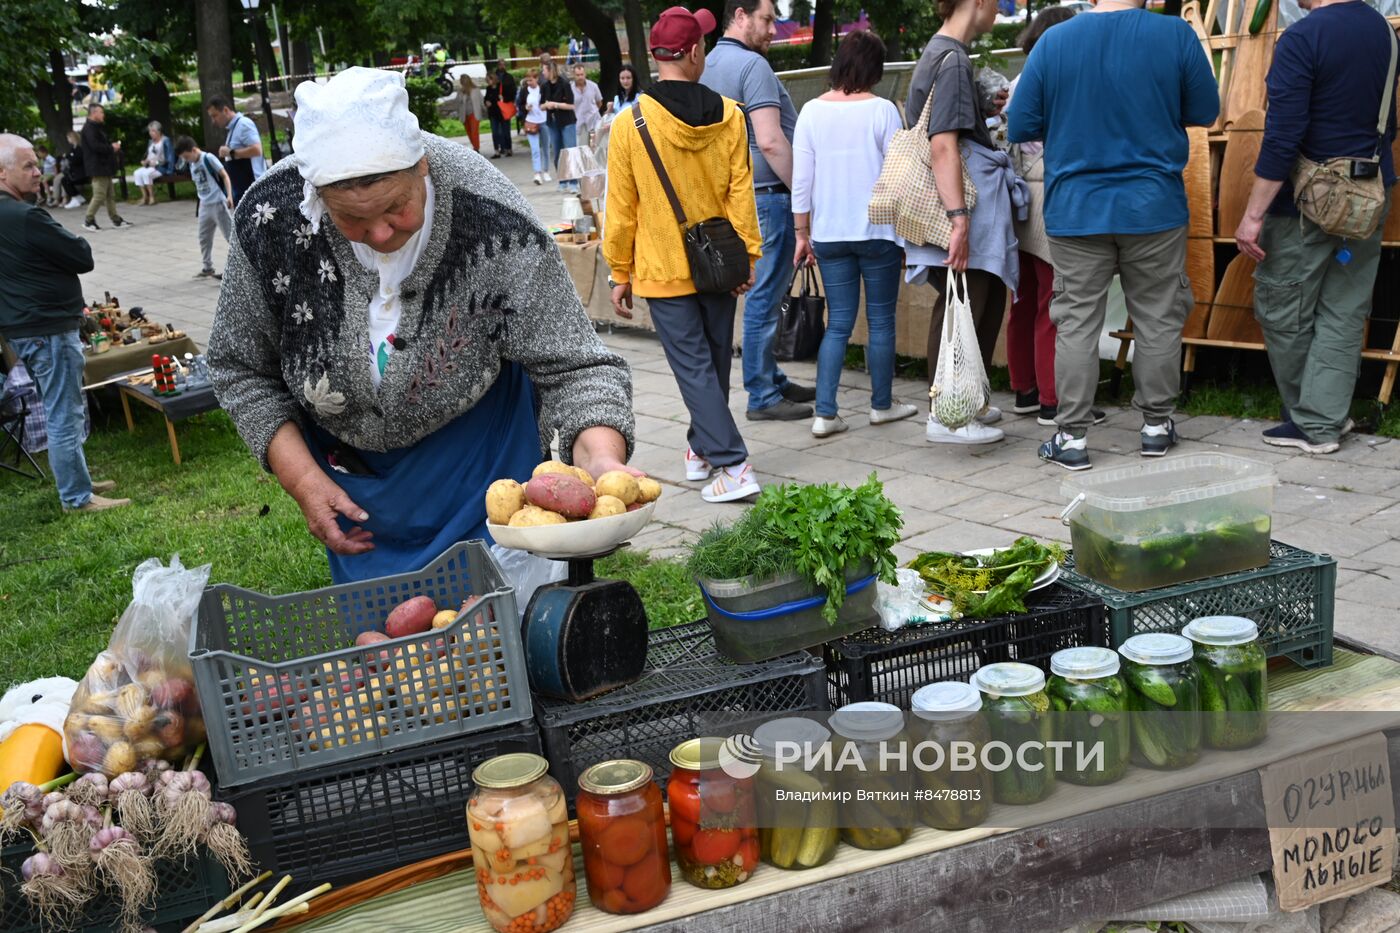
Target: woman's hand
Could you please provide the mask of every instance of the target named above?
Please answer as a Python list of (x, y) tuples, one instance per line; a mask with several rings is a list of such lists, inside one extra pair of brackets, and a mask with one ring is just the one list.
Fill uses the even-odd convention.
[(804, 231), (799, 231), (796, 235), (794, 258), (794, 268), (799, 269), (807, 265), (816, 265), (816, 260), (812, 249), (809, 235)]
[(573, 446), (573, 463), (588, 471), (595, 479), (604, 473), (617, 470), (636, 476), (645, 476), (644, 472), (626, 465), (626, 440), (616, 429), (604, 426), (593, 426), (578, 433)]
[(963, 215), (952, 219), (952, 232), (948, 252), (948, 267), (959, 272), (964, 272), (968, 266), (969, 254), (969, 240), (970, 222), (968, 216)]
[(342, 488), (316, 466), (285, 488), (301, 509), (310, 532), (333, 552), (343, 555), (354, 555), (364, 553), (373, 549), (371, 532), (357, 525), (348, 532), (341, 531), (337, 519), (340, 515), (353, 522), (366, 522), (369, 516), (347, 496)]

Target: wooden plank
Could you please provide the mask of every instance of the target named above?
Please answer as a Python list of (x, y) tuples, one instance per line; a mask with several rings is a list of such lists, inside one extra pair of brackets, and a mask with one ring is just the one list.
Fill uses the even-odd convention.
[[(1383, 246), (1388, 242), (1400, 241), (1400, 204), (1392, 201), (1392, 205), (1387, 216), (1383, 230), (1382, 236)], [(1400, 134), (1398, 134), (1392, 148), (1393, 155), (1397, 160), (1396, 164), (1400, 164)]]
[(1258, 158), (1262, 142), (1265, 116), (1262, 110), (1256, 109), (1240, 115), (1228, 131), (1224, 157), (1220, 169), (1217, 186), (1218, 220), (1217, 231), (1221, 238), (1232, 238), (1244, 215), (1253, 185), (1255, 164)]
[(1253, 314), (1254, 281), (1253, 276), (1255, 261), (1244, 254), (1239, 254), (1229, 264), (1212, 304), (1206, 337), (1211, 340), (1230, 341), (1263, 345), (1262, 332)]
[[(1228, 90), (1222, 90), (1222, 114), (1221, 125), (1228, 128), (1239, 116), (1253, 110), (1264, 110), (1267, 105), (1267, 92), (1265, 78), (1272, 61), (1273, 52), (1277, 37), (1278, 0), (1254, 0), (1245, 4), (1245, 11), (1237, 32), (1240, 36), (1239, 44), (1233, 54), (1231, 74)], [(1257, 35), (1249, 35), (1247, 25), (1259, 3), (1269, 3), (1270, 7), (1265, 25)]]
[(1215, 289), (1215, 277), (1212, 206), (1211, 156), (1207, 130), (1203, 127), (1191, 127), (1187, 129), (1189, 145), (1189, 155), (1184, 177), (1189, 212), (1188, 237), (1185, 271), (1190, 281), (1195, 302), (1183, 329), (1183, 336), (1205, 336)]

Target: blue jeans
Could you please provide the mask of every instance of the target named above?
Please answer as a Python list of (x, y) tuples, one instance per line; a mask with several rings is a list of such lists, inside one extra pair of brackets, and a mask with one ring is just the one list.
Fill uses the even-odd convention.
[(490, 116), (491, 132), (494, 150), (499, 153), (507, 153), (512, 151), (512, 139), (509, 121), (499, 116)]
[(551, 124), (546, 124), (546, 128), (549, 135), (549, 160), (556, 171), (561, 152), (565, 148), (573, 148), (576, 144), (576, 134), (577, 128), (576, 124), (570, 124), (562, 127)]
[(50, 336), (11, 339), (11, 345), (35, 382), (44, 405), (47, 422), (49, 465), (53, 472), (62, 506), (69, 509), (84, 506), (92, 497), (91, 481), (83, 450), (86, 402), (82, 389), (84, 359), (78, 330)]
[(548, 129), (541, 126), (541, 133), (526, 134), (531, 152), (533, 172), (542, 173), (548, 170), (549, 164), (547, 159)]
[(782, 400), (782, 390), (788, 380), (774, 359), (774, 345), (778, 322), (778, 310), (785, 290), (791, 280), (795, 241), (790, 195), (785, 193), (762, 193), (755, 196), (758, 219), (763, 240), (761, 257), (755, 265), (755, 284), (744, 298), (742, 371), (745, 388), (749, 395), (748, 409), (752, 411), (772, 407)]
[(819, 264), (827, 301), (827, 328), (819, 349), (815, 412), (819, 417), (830, 418), (838, 414), (836, 397), (848, 342), (860, 307), (861, 284), (864, 280), (868, 339), (866, 349), (866, 361), (871, 383), (871, 407), (877, 411), (891, 408), (895, 355), (895, 317), (903, 260), (903, 250), (893, 241), (876, 239), (864, 241), (813, 242), (812, 247)]

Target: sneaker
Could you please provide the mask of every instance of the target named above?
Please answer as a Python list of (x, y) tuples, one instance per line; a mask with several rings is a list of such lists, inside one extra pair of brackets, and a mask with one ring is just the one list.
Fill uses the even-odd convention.
[(889, 408), (881, 410), (871, 409), (869, 415), (869, 420), (872, 425), (894, 422), (908, 418), (918, 413), (918, 408), (912, 404), (901, 402), (896, 399)]
[(708, 461), (696, 454), (687, 446), (684, 457), (686, 479), (690, 481), (704, 481), (709, 479), (713, 472), (713, 468)]
[(215, 277), (217, 274), (213, 268), (205, 268), (196, 274), (195, 278), (202, 278)]
[(982, 424), (987, 425), (994, 424), (1002, 420), (1003, 415), (1002, 411), (999, 407), (989, 405), (985, 410), (976, 416), (976, 420)]
[(1022, 415), (1035, 413), (1042, 408), (1039, 401), (1038, 389), (1033, 389), (1028, 392), (1015, 392), (1015, 401), (1010, 411), (1015, 414)]
[(727, 467), (720, 470), (713, 483), (704, 489), (701, 494), (703, 500), (712, 503), (721, 503), (741, 500), (758, 495), (762, 490), (748, 462), (739, 466), (737, 475), (732, 472), (736, 467)]
[(1170, 448), (1176, 445), (1178, 439), (1173, 422), (1169, 419), (1161, 425), (1144, 425), (1141, 430), (1141, 456), (1158, 457), (1165, 455)]
[(503, 153), (499, 151), (495, 151), (491, 157), (491, 159), (496, 160), (502, 158)]
[(112, 480), (105, 480), (103, 481), (96, 481), (91, 483), (91, 493), (104, 493), (114, 490), (117, 484)]
[(76, 195), (64, 205), (64, 209), (76, 209), (80, 207), (85, 203), (85, 199), (81, 196)]
[(930, 415), (926, 427), (926, 439), (931, 443), (938, 443), (960, 445), (981, 445), (993, 443), (1003, 440), (1005, 436), (1001, 429), (988, 426), (975, 421), (957, 429), (949, 429)]
[(83, 229), (89, 231), (98, 231), (101, 229), (94, 221), (85, 221), (83, 225)]
[(122, 219), (118, 219), (112, 222), (113, 229), (122, 229), (132, 227), (133, 224)]
[(93, 494), (87, 503), (79, 507), (73, 508), (64, 508), (64, 512), (97, 512), (129, 505), (131, 500), (126, 498), (116, 499), (109, 499), (100, 495)]
[(542, 174), (542, 181), (548, 182), (552, 180), (551, 174), (547, 171)]
[(1345, 436), (1353, 432), (1356, 426), (1354, 421), (1352, 418), (1348, 417), (1344, 422), (1339, 432), (1340, 436)]
[[(1057, 426), (1057, 406), (1041, 405), (1037, 419), (1037, 423), (1042, 426), (1051, 427)], [(1106, 419), (1107, 415), (1105, 411), (1097, 409), (1091, 409), (1092, 424), (1102, 424)]]
[(1064, 432), (1057, 432), (1051, 439), (1040, 446), (1038, 453), (1040, 459), (1059, 465), (1068, 470), (1075, 471), (1090, 469), (1092, 465), (1087, 454), (1087, 438), (1076, 438)]
[(506, 158), (510, 158), (513, 157), (513, 151), (511, 150), (507, 150), (504, 154)]
[(838, 414), (829, 418), (818, 416), (814, 419), (811, 430), (813, 435), (817, 437), (825, 437), (848, 431), (848, 425)]
[(1311, 454), (1328, 454), (1336, 452), (1341, 447), (1338, 441), (1324, 442), (1316, 442), (1307, 437), (1293, 422), (1287, 421), (1277, 427), (1263, 431), (1264, 443), (1274, 446), (1295, 448)]
[(783, 398), (791, 402), (802, 403), (809, 403), (815, 401), (816, 391), (814, 387), (801, 386), (795, 383), (787, 382), (780, 390)]
[(809, 405), (796, 403), (787, 399), (783, 399), (774, 405), (761, 409), (748, 409), (746, 413), (747, 420), (754, 421), (781, 421), (804, 420), (813, 416), (813, 407)]

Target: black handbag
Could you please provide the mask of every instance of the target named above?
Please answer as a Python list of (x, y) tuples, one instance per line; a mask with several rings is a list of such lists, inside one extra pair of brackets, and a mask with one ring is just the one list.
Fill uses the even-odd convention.
[[(780, 308), (778, 327), (774, 351), (775, 358), (782, 362), (809, 360), (816, 357), (825, 332), (825, 301), (811, 265), (805, 265), (800, 272), (796, 269)], [(791, 291), (799, 274), (803, 277), (799, 294), (794, 296)]]
[(727, 294), (749, 281), (751, 266), (747, 247), (729, 220), (718, 216), (690, 225), (659, 155), (642, 114), (641, 100), (633, 106), (634, 124), (653, 163), (661, 184), (683, 233), (684, 247), (694, 286), (699, 294)]

